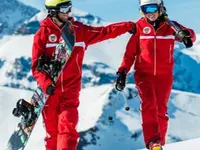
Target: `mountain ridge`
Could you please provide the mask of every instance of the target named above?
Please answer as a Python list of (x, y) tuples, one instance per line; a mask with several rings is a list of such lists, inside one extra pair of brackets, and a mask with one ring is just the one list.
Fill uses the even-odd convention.
[(9, 2), (6, 0), (1, 0), (0, 7), (0, 39), (5, 35), (9, 35), (14, 34), (15, 30), (26, 20), (31, 17), (36, 13), (40, 11), (30, 6), (28, 6), (16, 0), (10, 0)]

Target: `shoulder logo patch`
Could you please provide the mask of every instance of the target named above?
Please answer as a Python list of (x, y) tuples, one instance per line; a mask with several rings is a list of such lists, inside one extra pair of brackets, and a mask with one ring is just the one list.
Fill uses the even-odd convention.
[(50, 36), (49, 34), (49, 41), (52, 42), (56, 42), (57, 40), (57, 36), (55, 34), (51, 34)]
[(143, 30), (144, 35), (145, 34), (149, 34), (151, 32), (151, 28), (149, 27), (144, 27)]

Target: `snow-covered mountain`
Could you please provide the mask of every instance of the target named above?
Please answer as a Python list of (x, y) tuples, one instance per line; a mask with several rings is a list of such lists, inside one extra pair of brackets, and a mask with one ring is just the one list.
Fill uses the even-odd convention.
[[(33, 35), (27, 35), (25, 36), (19, 35), (15, 36), (9, 37), (4, 37), (0, 42), (0, 50), (0, 74), (1, 76), (0, 81), (0, 85), (19, 88), (31, 89), (35, 89), (35, 82), (31, 74), (30, 68), (31, 62), (31, 50)], [(89, 82), (94, 85), (101, 84), (109, 83), (116, 78), (115, 73), (121, 61), (126, 43), (130, 35), (127, 34), (122, 36), (117, 39), (104, 42), (92, 46), (87, 50), (86, 55), (84, 60), (83, 73), (83, 82), (85, 83)], [(175, 50), (175, 59), (174, 80), (173, 89), (191, 92), (200, 93), (200, 78), (198, 77), (200, 73), (200, 67), (199, 60), (194, 58), (200, 57), (200, 53), (198, 52), (199, 42), (200, 40), (199, 37), (193, 49), (187, 50), (185, 49), (182, 44), (177, 43)], [(132, 72), (129, 79), (129, 83), (133, 83)], [(112, 71), (109, 72), (105, 70), (107, 68)], [(112, 61), (109, 61), (111, 57)], [(99, 80), (98, 82), (95, 80)]]
[[(17, 30), (17, 34), (23, 34), (21, 35), (29, 34), (33, 34), (38, 30), (41, 19), (42, 21), (47, 15), (47, 11), (45, 10), (43, 10), (37, 14), (30, 19), (26, 20), (22, 26)], [(105, 23), (100, 17), (94, 16), (86, 12), (79, 10), (75, 8), (73, 8), (72, 15), (75, 19), (86, 24), (93, 25), (104, 25)]]
[(38, 12), (38, 10), (29, 6), (27, 6), (20, 2), (16, 0), (1, 0), (0, 7), (0, 37), (1, 39), (3, 35), (9, 35), (13, 34), (18, 27), (26, 20), (33, 16), (34, 14)]
[[(88, 48), (84, 59), (82, 84), (83, 88), (80, 99), (81, 103), (79, 108), (80, 114), (80, 119), (78, 127), (81, 137), (78, 150), (108, 150), (112, 149), (119, 150), (135, 150), (144, 147), (141, 127), (139, 107), (139, 99), (137, 91), (133, 83), (132, 72), (129, 77), (129, 84), (124, 93), (117, 93), (112, 82), (116, 79), (116, 71), (121, 61), (125, 48), (127, 42), (130, 36), (128, 33), (116, 39), (103, 42), (94, 45)], [(31, 74), (30, 68), (31, 62), (31, 50), (33, 35), (39, 27), (39, 23), (46, 15), (45, 11), (36, 14), (25, 21), (20, 22), (21, 27), (14, 31), (18, 35), (7, 36), (7, 33), (2, 34), (3, 39), (0, 39), (0, 119), (2, 123), (0, 125), (0, 149), (3, 149), (8, 138), (15, 127), (18, 120), (11, 115), (12, 109), (15, 105), (17, 99), (22, 98), (29, 99), (37, 84)], [(200, 95), (186, 92), (191, 92), (200, 93), (200, 80), (198, 77), (200, 69), (199, 59), (200, 55), (198, 51), (200, 47), (200, 35), (193, 48), (186, 50), (182, 44), (176, 44), (175, 57), (174, 83), (173, 88), (177, 89), (172, 92), (170, 99), (169, 108), (170, 124), (167, 139), (169, 143), (200, 137), (200, 133), (198, 129), (200, 122), (200, 113), (199, 109), (200, 103)], [(40, 120), (27, 146), (27, 150), (44, 150), (44, 145), (43, 140), (45, 133)], [(102, 25), (109, 24), (101, 19), (85, 12), (74, 9), (73, 16), (78, 20), (88, 24), (97, 26)], [(127, 104), (131, 107), (131, 111), (124, 111)], [(112, 114), (114, 118), (110, 123), (107, 117)], [(115, 110), (113, 110), (113, 104), (118, 96), (118, 99), (116, 103)], [(182, 92), (176, 90), (188, 91)], [(127, 98), (127, 102), (123, 100)], [(38, 139), (38, 134), (41, 135)]]
[[(2, 85), (20, 88), (34, 89), (35, 85), (36, 84), (32, 84), (34, 80), (31, 75), (30, 70), (31, 49), (33, 34), (38, 30), (40, 21), (45, 18), (47, 14), (45, 10), (38, 13), (29, 19), (24, 22), (21, 26), (16, 32), (18, 36), (8, 37), (4, 37), (0, 42), (0, 51), (1, 49), (0, 58), (0, 67), (4, 67), (0, 70), (0, 74), (4, 74), (5, 79), (3, 78), (0, 79), (1, 80), (0, 84)], [(200, 78), (197, 76), (200, 72), (200, 67), (199, 62), (200, 54), (198, 50), (200, 46), (200, 39), (198, 35), (198, 40), (194, 46), (194, 47), (188, 50), (185, 49), (183, 44), (177, 43), (175, 49), (175, 58), (174, 81), (173, 88), (179, 90), (191, 92), (200, 93)], [(128, 40), (130, 36), (129, 34), (125, 34), (114, 40), (110, 40), (93, 45), (89, 48), (84, 60), (86, 64), (94, 62), (101, 62), (107, 65), (113, 69), (111, 76), (112, 80), (116, 78), (115, 73), (120, 63)], [(110, 24), (97, 17), (85, 12), (77, 9), (73, 9), (72, 16), (77, 20), (82, 22), (86, 24), (98, 26), (103, 25)], [(103, 77), (96, 73), (96, 76), (90, 66), (83, 69), (87, 72), (89, 69), (95, 79)], [(132, 84), (133, 80), (130, 74), (129, 82)], [(9, 68), (6, 64), (12, 64), (13, 67)], [(4, 60), (6, 56), (9, 61)], [(14, 53), (13, 57), (9, 55)], [(17, 44), (22, 42), (23, 40), (22, 44)], [(30, 84), (34, 86), (32, 88)], [(84, 76), (84, 81), (86, 81)], [(107, 79), (108, 83), (110, 81)], [(112, 58), (112, 61), (109, 60)]]
[(199, 50), (200, 46), (200, 37), (198, 34), (198, 38), (197, 41), (193, 47), (194, 48), (189, 49), (185, 49), (183, 45), (178, 43), (177, 44), (175, 47), (174, 60), (175, 60), (174, 77), (174, 81), (173, 88), (178, 90), (192, 92), (196, 93), (200, 93), (200, 80), (199, 76), (200, 72), (200, 64), (199, 60), (200, 54)]

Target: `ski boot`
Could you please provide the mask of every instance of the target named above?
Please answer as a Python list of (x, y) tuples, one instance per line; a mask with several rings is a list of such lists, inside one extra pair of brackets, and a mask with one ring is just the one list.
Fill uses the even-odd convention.
[(29, 103), (23, 99), (21, 99), (17, 101), (16, 108), (13, 109), (13, 112), (12, 112), (15, 117), (21, 117), (22, 115), (22, 122), (25, 123), (25, 124), (27, 127), (32, 125), (34, 123), (35, 119), (37, 116), (37, 115), (34, 111), (34, 106)]
[(163, 150), (161, 144), (158, 142), (150, 142), (149, 146), (149, 150)]

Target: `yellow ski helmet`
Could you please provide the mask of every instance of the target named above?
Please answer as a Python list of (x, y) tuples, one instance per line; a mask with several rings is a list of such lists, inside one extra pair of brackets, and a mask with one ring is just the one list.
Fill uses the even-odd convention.
[(61, 5), (63, 5), (71, 2), (71, 0), (45, 0), (45, 7), (48, 9), (55, 9), (59, 7)]

